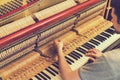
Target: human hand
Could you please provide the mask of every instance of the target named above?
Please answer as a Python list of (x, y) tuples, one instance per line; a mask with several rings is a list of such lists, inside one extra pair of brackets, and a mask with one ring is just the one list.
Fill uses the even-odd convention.
[(63, 50), (63, 42), (59, 40), (54, 40), (54, 42), (55, 48), (56, 48), (58, 53), (61, 53)]
[(90, 49), (90, 51), (89, 49), (85, 55), (89, 57), (90, 57), (90, 61), (94, 62), (96, 58), (98, 58), (102, 56), (103, 54), (100, 50), (96, 49)]

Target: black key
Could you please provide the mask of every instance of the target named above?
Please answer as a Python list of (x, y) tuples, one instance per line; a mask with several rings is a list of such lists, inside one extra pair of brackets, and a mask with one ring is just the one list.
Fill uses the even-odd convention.
[(100, 34), (108, 38), (112, 36), (106, 33), (103, 32)]
[(70, 53), (71, 54), (67, 54), (76, 60), (77, 60), (79, 59), (75, 57), (77, 56), (75, 56)]
[(67, 63), (71, 65), (73, 63), (71, 62), (67, 59), (66, 58)]
[(80, 52), (85, 54), (86, 52), (86, 50), (82, 49), (84, 48), (79, 47), (75, 50), (81, 51)]
[(48, 79), (39, 73), (38, 74), (39, 76), (45, 80), (46, 80)]
[(33, 80), (31, 77), (29, 80)]
[(68, 55), (71, 59), (75, 61), (76, 59)]
[(47, 67), (49, 68), (57, 74), (59, 73), (51, 67)]
[(85, 44), (81, 46), (85, 48), (87, 49), (91, 49), (91, 47)]
[(35, 76), (38, 80), (42, 80), (43, 79), (37, 76), (39, 75), (35, 75)]
[(107, 38), (101, 35), (99, 35), (103, 40), (103, 41), (107, 40)]
[(81, 57), (84, 57), (82, 55), (74, 51), (72, 51)]
[(56, 76), (54, 73), (47, 68), (45, 70), (47, 71), (54, 76)]
[(72, 65), (72, 62), (67, 58), (65, 58), (68, 64)]
[(115, 31), (111, 29), (108, 29), (105, 31), (113, 35), (115, 32)]
[(76, 54), (76, 53), (72, 51), (71, 54), (75, 56), (77, 56), (75, 57), (79, 59), (80, 57), (80, 56)]
[(73, 64), (74, 62), (74, 61), (68, 57), (66, 55), (65, 58), (72, 62)]
[(88, 41), (98, 46), (100, 43), (92, 39), (93, 40)]
[(46, 73), (42, 72), (40, 73), (42, 74), (48, 78), (49, 79), (51, 79)]
[(57, 68), (58, 70), (59, 68), (58, 64), (54, 63), (53, 66)]
[(105, 41), (107, 39), (99, 35), (94, 38), (98, 40), (101, 42)]
[(87, 43), (85, 44), (91, 48), (95, 48), (95, 46), (91, 44)]

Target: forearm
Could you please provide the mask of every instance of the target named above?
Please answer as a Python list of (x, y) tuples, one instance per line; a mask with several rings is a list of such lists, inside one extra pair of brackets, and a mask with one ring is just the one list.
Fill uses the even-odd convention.
[(72, 70), (66, 61), (64, 57), (64, 55), (61, 51), (60, 54), (58, 56), (59, 60), (59, 64), (61, 75), (63, 80), (80, 80), (80, 76), (78, 74), (78, 70), (72, 71)]
[(78, 70), (72, 71), (70, 67), (66, 61), (64, 57), (63, 50), (62, 51), (63, 47), (63, 43), (59, 40), (60, 41), (55, 40), (54, 43), (55, 41), (55, 45), (58, 52), (58, 58), (59, 64), (61, 75), (63, 80), (80, 80), (80, 78), (78, 74)]
[(63, 79), (64, 80), (69, 80), (66, 78), (70, 75), (68, 74), (72, 72), (72, 71), (70, 67), (66, 61), (62, 52), (60, 52), (60, 55), (58, 55), (59, 60), (59, 64), (61, 75)]

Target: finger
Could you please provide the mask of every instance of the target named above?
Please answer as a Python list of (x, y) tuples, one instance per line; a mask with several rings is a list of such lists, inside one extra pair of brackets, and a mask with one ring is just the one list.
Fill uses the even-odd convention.
[(101, 51), (98, 51), (100, 50), (93, 48), (95, 49), (91, 49), (86, 52), (90, 53), (91, 53), (91, 52), (95, 54), (96, 54)]
[(96, 51), (94, 50), (96, 49), (91, 49), (87, 51), (88, 53)]
[(89, 60), (92, 62), (96, 61), (95, 60), (94, 58), (90, 57), (89, 56)]
[(93, 53), (95, 51), (91, 50), (88, 50), (87, 53)]
[(58, 40), (58, 42), (61, 42), (61, 40)]
[(54, 43), (57, 43), (57, 39), (56, 40), (55, 38)]
[(93, 53), (87, 53), (86, 56), (90, 57), (97, 58), (97, 55)]

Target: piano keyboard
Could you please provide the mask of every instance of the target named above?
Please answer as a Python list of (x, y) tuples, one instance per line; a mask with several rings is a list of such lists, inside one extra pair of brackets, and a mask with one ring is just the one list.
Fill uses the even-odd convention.
[[(114, 42), (119, 39), (120, 39), (120, 34), (116, 34), (114, 29), (112, 27), (108, 29), (103, 32), (92, 39), (86, 43), (79, 47), (78, 47), (69, 54), (65, 56), (66, 60), (70, 66), (72, 70), (75, 70), (82, 66), (86, 63), (87, 63), (87, 62), (89, 58), (83, 55), (85, 54), (87, 50), (94, 48), (96, 48), (102, 51), (109, 46)], [(30, 79), (31, 80), (62, 80), (60, 76), (59, 69), (59, 67), (58, 62), (56, 62), (54, 63), (50, 66), (44, 70), (37, 74), (35, 76)]]
[[(75, 70), (87, 63), (89, 58), (84, 55), (88, 49), (96, 48), (102, 51), (117, 40), (120, 39), (120, 35), (116, 34), (114, 29), (109, 27), (113, 24), (105, 19), (104, 21), (102, 15), (99, 22), (99, 20), (96, 16), (102, 13), (103, 9), (103, 8), (106, 4), (106, 0), (93, 0), (93, 3), (100, 2), (90, 7), (86, 9), (81, 11), (76, 14), (75, 15), (71, 13), (72, 11), (74, 12), (79, 8), (71, 8), (71, 7), (76, 5), (76, 6), (84, 2), (90, 0), (10, 0), (5, 3), (4, 3), (0, 5), (0, 26), (4, 26), (0, 28), (0, 39), (6, 40), (7, 36), (9, 35), (13, 37), (15, 37), (11, 35), (15, 32), (16, 33), (20, 30), (27, 27), (28, 26), (44, 19), (47, 21), (47, 18), (55, 14), (61, 12), (60, 13), (68, 11), (66, 9), (70, 10), (70, 11), (71, 15), (67, 18), (66, 18), (62, 21), (56, 23), (51, 26), (45, 27), (39, 31), (30, 30), (31, 34), (23, 34), (22, 38), (11, 41), (7, 44), (6, 42), (2, 44), (6, 45), (1, 47), (0, 62), (0, 79), (7, 80), (29, 80), (27, 79), (34, 80), (62, 80), (61, 75), (59, 71), (59, 64), (54, 59), (55, 56), (51, 53), (53, 50), (50, 49), (54, 48), (51, 42), (53, 42), (52, 40), (56, 38), (62, 40), (65, 44), (65, 48), (63, 51), (65, 54), (65, 58), (72, 70)], [(40, 54), (39, 53), (34, 51), (38, 38), (41, 40), (39, 41), (38, 42), (39, 50), (44, 54), (53, 58), (53, 59), (48, 61), (46, 57), (40, 56)], [(33, 13), (33, 15), (27, 17), (30, 17), (28, 18), (17, 20), (25, 16), (30, 10), (29, 14)], [(65, 18), (62, 15), (60, 19)], [(94, 17), (96, 19), (92, 21), (91, 21)], [(6, 25), (4, 24), (9, 23), (11, 24)], [(54, 23), (55, 21), (56, 17), (53, 21)], [(38, 12), (34, 14), (33, 12)], [(51, 17), (52, 20), (54, 18), (54, 15), (53, 18)], [(64, 15), (67, 16), (68, 14)], [(33, 24), (32, 29), (34, 26)], [(73, 28), (74, 26), (74, 29), (70, 29)], [(25, 9), (20, 9), (23, 8)], [(39, 27), (35, 28), (36, 29)], [(34, 32), (33, 34), (31, 33)]]

